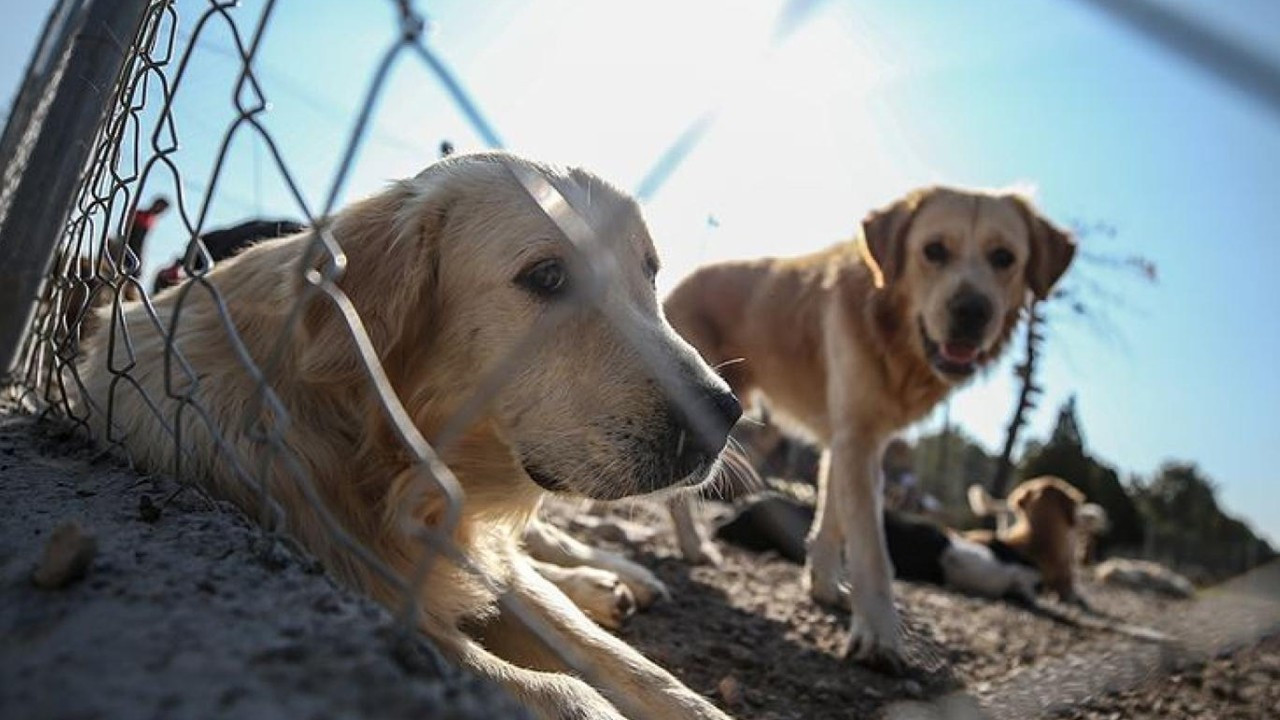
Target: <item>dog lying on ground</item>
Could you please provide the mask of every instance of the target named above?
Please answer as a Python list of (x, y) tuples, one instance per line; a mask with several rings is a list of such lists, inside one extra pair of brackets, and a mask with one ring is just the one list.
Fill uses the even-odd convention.
[[(1101, 507), (1085, 502), (1084, 494), (1061, 478), (1046, 476), (1025, 481), (1017, 486), (1004, 502), (991, 498), (980, 485), (969, 486), (968, 496), (971, 509), (980, 517), (999, 514), (998, 528), (994, 533), (988, 530), (977, 530), (966, 533), (965, 537), (976, 542), (1002, 545), (1033, 563), (1039, 568), (1046, 586), (1057, 594), (1063, 601), (1082, 604), (1076, 581), (1076, 572), (1083, 535), (1095, 532)], [(1105, 522), (1105, 511), (1100, 517)]]
[[(523, 538), (524, 545), (535, 559), (534, 566), (573, 600), (589, 617), (608, 629), (617, 630), (636, 609), (647, 607), (658, 598), (670, 595), (664, 585), (647, 569), (619, 555), (590, 547), (574, 539), (553, 526), (540, 522), (536, 517), (527, 524)], [(287, 220), (252, 219), (207, 233), (199, 237), (207, 256), (197, 256), (197, 265), (202, 267), (206, 260), (215, 266), (257, 242), (304, 232), (303, 224)], [(155, 274), (153, 294), (181, 284), (188, 279), (181, 256)], [(135, 285), (125, 285), (129, 300), (141, 300), (141, 294)], [(86, 316), (96, 322), (93, 314)]]
[[(527, 524), (523, 537), (524, 546), (534, 558), (534, 567), (563, 591), (592, 619), (608, 629), (617, 630), (634, 611), (650, 606), (656, 599), (670, 595), (662, 582), (644, 567), (617, 554), (587, 546), (553, 526), (542, 522), (536, 516)], [(199, 236), (207, 256), (198, 256), (196, 262), (201, 268), (206, 259), (213, 265), (220, 263), (258, 242), (303, 232), (306, 228), (302, 224), (287, 220), (251, 219), (232, 226), (215, 230)], [(181, 257), (156, 273), (153, 294), (184, 283), (188, 277)], [(131, 301), (142, 297), (135, 285), (126, 285)], [(88, 317), (95, 320), (91, 312)]]
[[(518, 543), (545, 492), (561, 492), (608, 500), (699, 483), (711, 473), (740, 407), (726, 385), (664, 321), (654, 293), (655, 250), (635, 200), (583, 169), (558, 169), (503, 154), (454, 156), (339, 213), (320, 228), (342, 247), (348, 264), (337, 284), (368, 330), (367, 344), (414, 425), (429, 440), (443, 432), (492, 370), (517, 348), (522, 362), (503, 377), (503, 389), (438, 449), (466, 494), (452, 541), (497, 587), (442, 556), (427, 565), (416, 599), (418, 625), (455, 662), (504, 686), (540, 718), (725, 718), (723, 713), (629, 646), (598, 627), (533, 567)], [(151, 305), (129, 304), (123, 314), (136, 363), (128, 377), (116, 377), (109, 333), (94, 334), (79, 365), (80, 397), (98, 437), (124, 446), (138, 466), (155, 471), (180, 470), (257, 517), (267, 517), (260, 492), (236, 470), (249, 467), (283, 509), (287, 530), (336, 575), (398, 611), (405, 607), (398, 580), (412, 578), (424, 551), (414, 529), (441, 526), (452, 507), (442, 493), (427, 489), (370, 381), (345, 318), (324, 292), (309, 294), (302, 270), (324, 271), (311, 232), (254, 245), (212, 269), (206, 280), (220, 292), (226, 318), (206, 287), (192, 282), (160, 294)], [(534, 183), (543, 199), (574, 212), (594, 233), (612, 277), (596, 283), (583, 257), (522, 184)], [(678, 384), (683, 403), (672, 400), (633, 344), (637, 338)], [(288, 423), (257, 402), (263, 390), (239, 358), (254, 358)], [(376, 572), (326, 524), (333, 523), (394, 572), (391, 578)], [(582, 661), (577, 670), (539, 638), (546, 635)], [(520, 601), (530, 614), (507, 613), (496, 591)], [(285, 326), (301, 299), (308, 298), (291, 335)], [(279, 433), (278, 445), (259, 441), (264, 428)], [(536, 343), (521, 341), (537, 325)], [(174, 398), (191, 397), (203, 412)], [(560, 322), (539, 326), (554, 311)], [(695, 423), (698, 411), (715, 421)]]
[[(1189, 598), (1195, 595), (1194, 585), (1185, 577), (1155, 562), (1124, 558), (1112, 558), (1096, 564), (1096, 539), (1108, 531), (1110, 523), (1106, 510), (1096, 503), (1083, 502), (1077, 505), (1074, 514), (1074, 538), (1076, 545), (1075, 566), (1080, 569), (1091, 570), (1094, 579), (1101, 583), (1138, 590), (1149, 591), (1175, 598)], [(995, 515), (998, 519), (997, 535), (1008, 536), (1019, 523), (1024, 523), (1038, 513), (1021, 511), (1012, 494), (1009, 501), (1000, 501), (992, 498), (980, 484), (969, 487), (969, 501), (974, 513), (980, 516)], [(1045, 553), (1047, 557), (1062, 557), (1062, 552)]]
[[(1040, 575), (1029, 559), (1007, 552), (1007, 547), (968, 540), (960, 533), (927, 520), (886, 509), (884, 516), (886, 546), (896, 579), (932, 584), (987, 598), (1008, 598), (1026, 604), (1034, 604)], [(804, 539), (815, 515), (812, 506), (778, 493), (771, 493), (751, 499), (716, 530), (716, 538), (756, 552), (773, 551), (794, 563), (804, 563), (806, 554)]]
[[(681, 283), (664, 302), (668, 320), (722, 375), (742, 399), (761, 393), (772, 411), (826, 446), (819, 481), (819, 503), (808, 554), (806, 578), (816, 601), (853, 609), (848, 656), (901, 665), (900, 625), (891, 589), (892, 570), (884, 541), (880, 460), (885, 444), (898, 431), (921, 418), (958, 385), (1000, 356), (1030, 297), (1045, 299), (1074, 256), (1074, 242), (1017, 195), (936, 187), (916, 191), (864, 219), (860, 241), (843, 243), (808, 256), (725, 263), (703, 267)], [(706, 544), (686, 502), (675, 502), (672, 508), (683, 554), (692, 561), (707, 560)]]

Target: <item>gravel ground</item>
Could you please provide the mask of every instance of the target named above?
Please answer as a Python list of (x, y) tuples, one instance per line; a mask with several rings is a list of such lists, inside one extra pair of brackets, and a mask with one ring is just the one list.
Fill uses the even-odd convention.
[[(127, 470), (88, 461), (78, 447), (39, 436), (30, 420), (0, 413), (0, 718), (77, 718), (344, 718), (359, 717), (487, 720), (526, 717), (501, 691), (448, 667), (424, 641), (406, 638), (382, 608), (335, 585), (313, 562), (278, 543), (270, 543), (234, 509), (213, 504), (162, 479), (142, 479)], [(62, 561), (42, 558), (53, 534), (60, 534), (68, 551)], [(58, 530), (75, 521), (79, 531)], [(41, 570), (42, 588), (32, 579)]]
[(1063, 712), (1060, 716), (1072, 720), (1156, 720), (1166, 718), (1181, 718), (1211, 720), (1273, 720), (1280, 717), (1280, 635), (1273, 635), (1254, 646), (1201, 663), (1191, 662), (1178, 667), (1169, 675), (1124, 691), (1087, 701), (1080, 707)]
[[(448, 668), (423, 641), (403, 643), (386, 612), (336, 586), (309, 560), (265, 539), (237, 513), (163, 480), (88, 461), (74, 446), (43, 436), (28, 419), (0, 415), (0, 718), (360, 717), (503, 718), (522, 716), (500, 691)], [(654, 570), (670, 586), (674, 598), (632, 618), (621, 635), (741, 720), (795, 718), (944, 718), (966, 709), (991, 718), (1279, 717), (1276, 686), (1280, 640), (1257, 638), (1280, 631), (1280, 565), (1241, 579), (1187, 602), (1094, 586), (1084, 588), (1093, 605), (1115, 621), (1155, 628), (1177, 639), (1172, 645), (1138, 640), (1112, 630), (1079, 627), (1010, 606), (900, 582), (896, 590), (908, 625), (908, 650), (915, 668), (904, 678), (890, 678), (839, 659), (848, 617), (813, 605), (800, 585), (800, 568), (776, 557), (725, 547), (722, 568), (689, 567), (678, 558), (665, 510), (643, 503), (614, 507), (608, 515), (623, 522), (595, 528), (576, 502), (550, 506), (551, 517), (587, 541), (627, 552)], [(81, 531), (62, 531), (62, 558), (41, 559), (53, 534), (74, 519)], [(653, 530), (639, 543), (620, 538), (616, 526)], [(724, 513), (728, 506), (707, 502), (704, 515)], [(38, 567), (43, 588), (32, 579)]]
[[(737, 718), (759, 720), (853, 718), (893, 715), (898, 700), (946, 700), (950, 707), (984, 706), (991, 717), (1032, 717), (1049, 713), (1064, 702), (1073, 704), (1143, 680), (1188, 651), (1182, 642), (1175, 646), (1141, 640), (1108, 629), (1078, 627), (1006, 604), (975, 599), (921, 585), (896, 583), (896, 590), (908, 627), (908, 650), (915, 668), (904, 678), (890, 678), (839, 659), (847, 616), (814, 605), (801, 587), (801, 568), (770, 554), (759, 555), (723, 545), (724, 562), (721, 568), (689, 567), (680, 560), (663, 510), (640, 502), (609, 511), (612, 518), (658, 531), (639, 545), (619, 540), (617, 531), (580, 520), (581, 504), (561, 502), (548, 508), (551, 518), (587, 541), (629, 552), (655, 571), (670, 587), (674, 598), (632, 618), (622, 635), (697, 690), (716, 699)], [(1238, 598), (1197, 612), (1204, 603), (1172, 600), (1089, 584), (1083, 590), (1094, 607), (1111, 620), (1182, 635), (1185, 626), (1204, 625), (1203, 615), (1244, 621)], [(1257, 627), (1280, 627), (1277, 594), (1260, 598), (1256, 622), (1239, 632), (1254, 633)], [(708, 517), (725, 513), (728, 507), (709, 501), (702, 510)]]

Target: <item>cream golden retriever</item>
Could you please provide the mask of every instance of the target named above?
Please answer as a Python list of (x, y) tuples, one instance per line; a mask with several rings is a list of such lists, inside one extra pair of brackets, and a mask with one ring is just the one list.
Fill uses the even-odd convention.
[[(892, 435), (926, 414), (955, 387), (1000, 355), (1030, 296), (1044, 299), (1075, 254), (1073, 239), (1038, 214), (1027, 200), (1016, 194), (935, 187), (916, 191), (865, 218), (860, 238), (807, 256), (716, 264), (699, 269), (676, 288), (664, 304), (669, 322), (720, 371), (740, 398), (761, 393), (773, 413), (815, 437), (826, 447), (819, 479), (819, 504), (810, 537), (806, 576), (814, 599), (853, 609), (848, 655), (858, 659), (901, 664), (900, 628), (891, 585), (893, 571), (885, 548), (879, 458)], [(708, 546), (684, 501), (672, 506), (684, 555), (695, 561), (708, 558)]]
[[(454, 661), (504, 686), (540, 718), (726, 718), (715, 706), (589, 619), (534, 567), (518, 543), (547, 491), (611, 499), (700, 483), (713, 471), (729, 428), (742, 411), (726, 385), (665, 322), (654, 294), (657, 253), (635, 201), (585, 170), (555, 168), (504, 154), (454, 156), (347, 208), (321, 227), (345, 252), (346, 267), (337, 283), (367, 329), (369, 346), (413, 424), (439, 448), (466, 495), (452, 542), (492, 583), (439, 556), (423, 567), (415, 529), (441, 526), (451, 509), (441, 492), (428, 491), (366, 373), (352, 331), (327, 294), (309, 293), (301, 269), (323, 270), (310, 232), (256, 245), (212, 269), (206, 281), (218, 289), (223, 307), (201, 283), (189, 283), (157, 295), (152, 305), (128, 304), (122, 316), (131, 341), (104, 333), (92, 337), (78, 370), (96, 434), (125, 448), (141, 467), (193, 476), (255, 517), (271, 516), (243, 471), (264, 479), (290, 533), (343, 580), (399, 611), (405, 602), (397, 583), (425, 571), (417, 597), (417, 624)], [(599, 253), (585, 256), (546, 208), (565, 210), (592, 231)], [(502, 388), (490, 402), (467, 405), (479, 387), (497, 376)], [(394, 571), (386, 578), (357, 557), (367, 551)], [(284, 332), (298, 302), (303, 302), (293, 334)], [(259, 441), (266, 430), (279, 434), (278, 447)], [(528, 611), (509, 613), (502, 592)], [(340, 542), (328, 523), (335, 523), (354, 543)], [(264, 374), (255, 378), (242, 363), (249, 358)], [(665, 381), (649, 361), (656, 357), (667, 373)], [(554, 652), (540, 639), (548, 637), (565, 652)], [(454, 420), (469, 407), (470, 421)]]

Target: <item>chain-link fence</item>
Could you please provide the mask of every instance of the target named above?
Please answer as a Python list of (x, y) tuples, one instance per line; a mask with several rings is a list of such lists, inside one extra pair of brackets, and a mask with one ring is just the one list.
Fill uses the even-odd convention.
[[(214, 0), (197, 7), (161, 1), (66, 3), (59, 8), (79, 29), (79, 41), (59, 47), (70, 73), (97, 66), (97, 82), (60, 84), (55, 71), (29, 82), (23, 98), (53, 96), (48, 112), (26, 112), (12, 124), (41, 140), (5, 169), (6, 240), (21, 226), (33, 237), (58, 237), (47, 253), (28, 248), (28, 276), (17, 295), (39, 288), (35, 302), (5, 306), (10, 332), (27, 330), (11, 370), (11, 387), (24, 407), (61, 415), (109, 450), (152, 471), (167, 471), (179, 478), (231, 475), (240, 485), (220, 488), (253, 512), (267, 530), (284, 532), (301, 508), (323, 526), (322, 532), (353, 561), (338, 573), (384, 590), (378, 594), (403, 616), (406, 631), (421, 622), (422, 583), (433, 563), (451, 563), (496, 596), (503, 611), (517, 615), (573, 672), (590, 681), (597, 672), (495, 577), (490, 577), (454, 542), (467, 500), (442, 456), (484, 412), (554, 326), (584, 312), (615, 320), (619, 309), (601, 300), (616, 279), (618, 247), (604, 238), (613, 219), (584, 214), (547, 176), (526, 164), (492, 156), (563, 235), (575, 274), (574, 293), (546, 311), (507, 355), (488, 366), (477, 387), (428, 443), (389, 378), (379, 354), (384, 350), (344, 289), (343, 276), (368, 269), (349, 267), (342, 236), (334, 232), (338, 203), (394, 64), (406, 57), (421, 62), (437, 78), (486, 145), (501, 147), (497, 134), (424, 40), (424, 19), (408, 1), (393, 3), (395, 17), (322, 203), (309, 203), (263, 120), (271, 95), (255, 69), (276, 4), (269, 0), (252, 11)], [(419, 549), (409, 567), (393, 567), (333, 515), (310, 463), (288, 439), (296, 419), (278, 392), (296, 333), (318, 311), (336, 317), (344, 336), (327, 340), (343, 345), (381, 416), (369, 421), (368, 432), (388, 431), (413, 487), (400, 489), (400, 497), (438, 498), (443, 509), (436, 522), (401, 525)], [(246, 134), (258, 141), (291, 195), (305, 226), (306, 247), (291, 276), (301, 289), (266, 353), (261, 341), (250, 345), (224, 286), (208, 277), (223, 254), (211, 240), (210, 205), (228, 179), (223, 174), (232, 142)], [(233, 115), (217, 143), (219, 150), (203, 193), (190, 192), (179, 150), (185, 130), (177, 120), (173, 105), (184, 93), (201, 92), (190, 80), (196, 43), (214, 30), (231, 39), (236, 68)], [(148, 225), (165, 208), (143, 199), (161, 176), (172, 178), (175, 195), (168, 201), (188, 240), (172, 302), (159, 311), (143, 284), (141, 255)], [(236, 368), (221, 368), (253, 386), (252, 399), (235, 415), (208, 403), (205, 375), (213, 369), (192, 358), (182, 335), (189, 316), (214, 309)], [(718, 421), (690, 395), (673, 361), (633, 331), (634, 323), (614, 322), (613, 326), (696, 429)], [(56, 189), (33, 187), (35, 166), (52, 156), (39, 143), (73, 112), (80, 116), (82, 139), (62, 142), (84, 150), (53, 169), (63, 184), (75, 178), (65, 207), (31, 201), (38, 190), (57, 200)], [(139, 442), (128, 443), (120, 397), (135, 392), (174, 445), (172, 452), (137, 458)], [(96, 341), (106, 346), (89, 360), (110, 377), (105, 397), (86, 388), (85, 346)], [(163, 338), (163, 369), (140, 361), (136, 345)], [(219, 451), (215, 469), (190, 449), (195, 437), (206, 433)], [(73, 93), (80, 103), (74, 110), (58, 104)], [(172, 457), (172, 467), (156, 467), (155, 457)], [(254, 240), (280, 233), (274, 231), (248, 233)], [(31, 307), (31, 320), (9, 310)], [(30, 282), (34, 267), (46, 282)], [(86, 44), (100, 55), (83, 57)], [(141, 301), (145, 314), (129, 313)], [(163, 384), (149, 381), (162, 372)]]

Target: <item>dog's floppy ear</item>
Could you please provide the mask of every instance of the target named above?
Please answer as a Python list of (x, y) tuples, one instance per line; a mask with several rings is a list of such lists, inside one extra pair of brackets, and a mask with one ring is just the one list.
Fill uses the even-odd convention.
[[(438, 237), (445, 221), (448, 202), (444, 188), (425, 173), (416, 179), (398, 182), (384, 192), (351, 205), (336, 216), (329, 230), (346, 257), (345, 267), (337, 283), (359, 315), (379, 359), (383, 360), (403, 335), (410, 321), (426, 322), (438, 267)], [(361, 371), (357, 347), (341, 313), (331, 298), (317, 292), (303, 317), (308, 334), (300, 359), (301, 374), (311, 381), (344, 381), (352, 379)], [(318, 269), (330, 260), (326, 253), (315, 263)]]
[(931, 192), (928, 188), (912, 192), (887, 206), (871, 211), (862, 221), (862, 237), (859, 247), (864, 261), (872, 271), (876, 287), (883, 287), (894, 280), (901, 274), (905, 258), (905, 239), (915, 213), (923, 199)]
[(1029, 481), (1021, 484), (1014, 489), (1008, 496), (1006, 502), (1006, 506), (1011, 509), (1025, 514), (1031, 504), (1039, 495), (1039, 484)]
[(1039, 300), (1047, 299), (1052, 289), (1071, 263), (1076, 249), (1076, 242), (1069, 233), (1059, 228), (1041, 215), (1025, 196), (1012, 195), (1028, 227), (1030, 246), (1030, 255), (1026, 268), (1026, 278), (1028, 286)]

